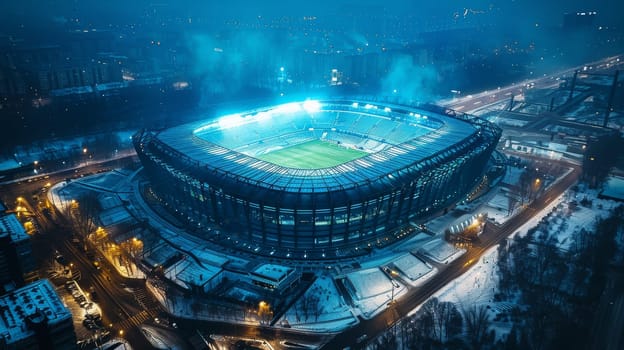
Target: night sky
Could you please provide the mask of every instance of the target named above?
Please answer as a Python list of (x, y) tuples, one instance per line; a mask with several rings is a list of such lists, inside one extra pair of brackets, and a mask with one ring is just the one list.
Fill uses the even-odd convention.
[(479, 13), (494, 13), (502, 25), (513, 26), (525, 23), (539, 23), (556, 26), (561, 24), (563, 13), (581, 11), (597, 11), (601, 22), (608, 24), (617, 24), (624, 10), (624, 2), (611, 0), (566, 0), (552, 1), (534, 0), (488, 1), (477, 0), (469, 1), (424, 1), (402, 0), (379, 1), (367, 0), (355, 1), (349, 0), (285, 1), (269, 0), (257, 1), (241, 0), (219, 1), (194, 1), (190, 0), (170, 1), (149, 1), (145, 0), (129, 1), (114, 0), (104, 1), (95, 0), (53, 1), (25, 1), (7, 0), (0, 4), (4, 27), (15, 25), (16, 21), (28, 25), (34, 25), (33, 19), (44, 22), (59, 21), (73, 17), (80, 17), (83, 21), (95, 23), (102, 22), (112, 23), (132, 21), (144, 14), (151, 7), (166, 7), (168, 13), (175, 13), (181, 16), (201, 16), (217, 20), (230, 18), (245, 19), (261, 16), (268, 17), (313, 15), (330, 17), (339, 22), (341, 17), (349, 14), (373, 10), (391, 15), (422, 17), (452, 18), (456, 14), (463, 14), (467, 8)]

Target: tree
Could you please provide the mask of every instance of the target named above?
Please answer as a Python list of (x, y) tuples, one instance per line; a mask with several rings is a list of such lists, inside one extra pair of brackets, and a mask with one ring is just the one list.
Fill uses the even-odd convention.
[(267, 303), (263, 301), (262, 300), (259, 304), (258, 310), (258, 314), (260, 321), (260, 323), (265, 325), (270, 323), (273, 317), (273, 312), (270, 305)]
[(542, 180), (539, 177), (538, 171), (535, 165), (535, 163), (531, 162), (526, 166), (524, 171), (520, 174), (518, 186), (518, 191), (522, 205), (526, 201), (530, 201), (535, 198), (537, 191), (542, 187), (541, 184)]
[(463, 312), (466, 325), (466, 331), (469, 343), (474, 350), (480, 349), (485, 345), (491, 322), (489, 318), (487, 309), (484, 305), (478, 306), (472, 306)]
[(320, 303), (320, 297), (312, 293), (306, 293), (299, 301), (297, 304), (297, 310), (301, 312), (306, 322), (310, 316), (314, 315), (316, 320), (318, 320), (318, 318), (322, 312), (322, 306)]
[(72, 222), (74, 228), (83, 239), (87, 238), (89, 234), (93, 233), (97, 227), (98, 215), (101, 209), (96, 193), (92, 192), (87, 192), (77, 199), (72, 201), (69, 216)]
[(432, 298), (423, 305), (423, 324), (428, 336), (433, 339), (442, 344), (460, 333), (463, 325), (463, 320), (455, 304), (448, 302), (441, 302), (436, 298)]
[(518, 206), (519, 202), (520, 202), (518, 198), (517, 193), (512, 192), (508, 193), (507, 197), (508, 203), (507, 211), (507, 215), (511, 215)]
[(589, 182), (590, 186), (594, 188), (600, 187), (616, 162), (621, 155), (621, 149), (624, 144), (623, 140), (618, 133), (611, 133), (590, 139), (587, 145), (583, 161), (582, 174), (583, 179)]

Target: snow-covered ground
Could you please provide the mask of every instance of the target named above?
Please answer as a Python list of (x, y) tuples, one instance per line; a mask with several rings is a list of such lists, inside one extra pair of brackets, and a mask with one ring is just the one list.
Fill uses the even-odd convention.
[(106, 350), (132, 350), (131, 346), (125, 339), (121, 338), (114, 338), (110, 340), (100, 345), (99, 344), (99, 349)]
[[(524, 236), (530, 228), (537, 227), (540, 222), (546, 223), (542, 226), (552, 236), (556, 237), (561, 249), (567, 249), (572, 242), (574, 235), (582, 228), (591, 229), (597, 219), (606, 217), (619, 203), (609, 200), (597, 199), (598, 192), (590, 189), (580, 193), (568, 191), (560, 196), (517, 230), (509, 239), (516, 235)], [(498, 247), (493, 247), (486, 251), (480, 260), (472, 266), (469, 271), (441, 289), (432, 296), (442, 301), (449, 301), (461, 306), (484, 306), (488, 309), (493, 328), (498, 339), (507, 334), (511, 328), (509, 323), (493, 321), (496, 314), (509, 309), (516, 305), (513, 301), (498, 302), (493, 299), (497, 291), (498, 281), (497, 265), (498, 261)], [(592, 203), (592, 207), (574, 206), (574, 209), (570, 209), (569, 202), (577, 202), (586, 197)], [(419, 310), (420, 306), (411, 311), (409, 315), (413, 315)]]
[(15, 160), (16, 159), (10, 158), (0, 158), (0, 171), (4, 171), (9, 170), (16, 168), (17, 168), (22, 165)]
[[(357, 323), (357, 319), (352, 313), (350, 308), (344, 301), (337, 289), (334, 281), (330, 275), (323, 275), (316, 279), (316, 280), (299, 301), (291, 306), (277, 323), (278, 325), (289, 324), (292, 328), (318, 332), (330, 332), (341, 329), (344, 329)], [(314, 312), (310, 313), (307, 318), (301, 311), (302, 307), (300, 303), (311, 296), (319, 297), (319, 307), (321, 308), (317, 318)]]

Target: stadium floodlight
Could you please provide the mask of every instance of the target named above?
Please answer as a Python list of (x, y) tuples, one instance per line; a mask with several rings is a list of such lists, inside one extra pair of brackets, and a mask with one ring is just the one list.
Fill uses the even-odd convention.
[(287, 114), (299, 112), (301, 109), (301, 105), (300, 107), (299, 103), (294, 102), (292, 103), (288, 103), (280, 105), (273, 109), (271, 110), (278, 113), (283, 114)]
[(258, 112), (254, 117), (255, 120), (261, 122), (259, 121), (264, 121), (269, 120), (272, 118), (272, 114), (271, 111), (260, 111), (262, 112)]
[(321, 107), (321, 105), (318, 101), (314, 100), (307, 100), (303, 103), (303, 107), (305, 111), (309, 113), (313, 113), (319, 111)]
[(239, 126), (243, 124), (244, 122), (244, 118), (239, 114), (234, 114), (230, 115), (222, 116), (218, 121), (219, 127), (222, 129), (227, 129)]
[(195, 135), (215, 127), (219, 124), (215, 123), (209, 123), (211, 124), (204, 125), (194, 130), (193, 129), (193, 134)]

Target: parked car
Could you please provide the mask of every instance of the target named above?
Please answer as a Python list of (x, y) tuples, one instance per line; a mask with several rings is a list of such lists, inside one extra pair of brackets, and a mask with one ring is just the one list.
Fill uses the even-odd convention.
[(83, 325), (90, 330), (94, 330), (100, 327), (95, 323), (95, 321), (89, 319), (85, 319), (84, 321), (83, 319)]

